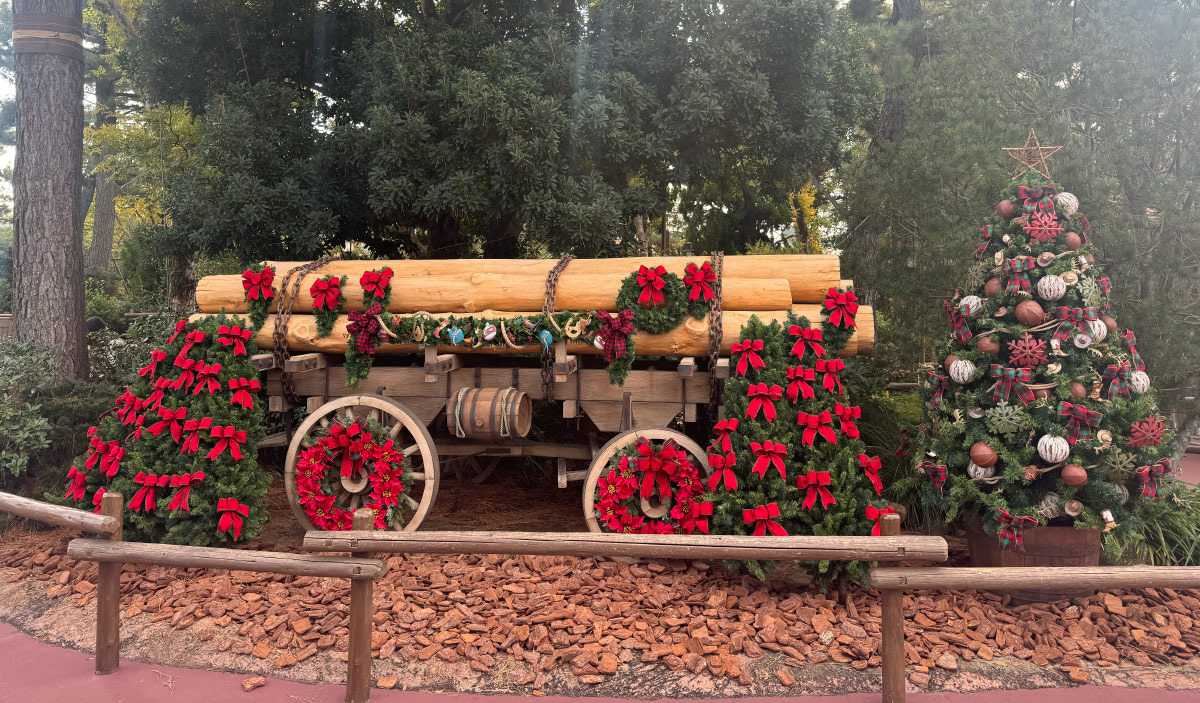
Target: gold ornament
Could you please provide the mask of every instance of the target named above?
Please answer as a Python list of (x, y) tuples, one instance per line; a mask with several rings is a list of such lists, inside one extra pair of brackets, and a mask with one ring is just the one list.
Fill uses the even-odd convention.
[(1062, 365), (1056, 362), (1047, 365), (1047, 371), (1052, 374), (1056, 374), (1060, 373), (1062, 369)]
[(1113, 436), (1111, 432), (1107, 430), (1100, 430), (1096, 436), (1097, 440), (1100, 444), (1098, 448), (1101, 450), (1110, 448), (1112, 446)]
[(1031, 128), (1027, 141), (1022, 147), (1002, 148), (1008, 155), (1017, 160), (1019, 164), (1013, 175), (1012, 180), (1015, 180), (1028, 171), (1033, 170), (1047, 179), (1051, 179), (1045, 159), (1063, 148), (1062, 146), (1043, 147), (1038, 140), (1035, 130)]
[(1075, 285), (1078, 281), (1078, 274), (1074, 271), (1068, 271), (1063, 273), (1060, 277), (1065, 283), (1069, 286)]
[(998, 266), (1002, 266), (1005, 258), (1004, 252), (1000, 251), (996, 251), (994, 258), (995, 264)]
[(414, 325), (412, 333), (413, 339), (418, 342), (422, 342), (425, 338), (425, 331), (423, 326), (419, 322)]

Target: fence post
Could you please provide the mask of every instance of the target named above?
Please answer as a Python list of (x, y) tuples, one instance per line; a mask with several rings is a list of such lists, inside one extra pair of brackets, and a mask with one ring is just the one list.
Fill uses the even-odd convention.
[[(123, 563), (99, 563), (96, 603), (96, 629), (95, 670), (97, 674), (107, 674), (115, 672), (119, 666), (120, 626), (120, 579)], [(108, 491), (101, 497), (100, 514), (113, 517), (119, 522), (115, 532), (108, 536), (109, 541), (122, 541), (123, 535), (122, 523), (124, 502), (122, 494)]]
[[(347, 673), (346, 703), (365, 703), (369, 699), (371, 687), (371, 644), (373, 624), (373, 581), (365, 578), (352, 578), (350, 586), (350, 610)], [(369, 509), (362, 508), (355, 511), (352, 526), (354, 530), (374, 530), (374, 513)], [(370, 554), (355, 554), (350, 555), (369, 558)]]
[[(896, 589), (880, 589), (882, 616), (881, 624), (882, 644), (882, 703), (904, 703), (906, 682), (905, 671), (906, 658), (904, 646), (904, 619), (902, 607), (903, 591)], [(896, 514), (887, 514), (881, 517), (881, 536), (898, 536), (900, 532), (901, 518)]]

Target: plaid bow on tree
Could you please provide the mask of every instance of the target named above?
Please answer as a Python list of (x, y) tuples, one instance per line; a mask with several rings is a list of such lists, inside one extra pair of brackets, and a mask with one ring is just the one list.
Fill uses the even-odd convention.
[(355, 342), (355, 350), (360, 353), (374, 354), (378, 340), (381, 335), (381, 327), (378, 317), (382, 312), (382, 306), (378, 303), (374, 303), (363, 312), (357, 311), (348, 312), (349, 323), (347, 328), (349, 333)]
[(793, 346), (790, 353), (799, 358), (803, 358), (806, 344), (811, 348), (815, 356), (822, 357), (826, 355), (826, 351), (822, 344), (823, 340), (823, 330), (797, 325), (790, 325), (789, 330), (791, 336), (798, 337)]
[(626, 309), (614, 316), (602, 310), (597, 311), (596, 315), (603, 327), (597, 335), (603, 340), (604, 356), (606, 362), (610, 363), (625, 356), (628, 348), (628, 337), (635, 332), (634, 315), (632, 309)]
[(1032, 256), (1017, 256), (1019, 257), (1005, 259), (1002, 268), (1002, 272), (1009, 277), (1006, 285), (1005, 292), (1011, 294), (1022, 292), (1027, 293), (1032, 293), (1031, 281), (1028, 272), (1034, 268), (1036, 261)]
[(1108, 365), (1102, 376), (1103, 381), (1109, 382), (1109, 399), (1115, 399), (1120, 396), (1130, 397), (1130, 378), (1132, 370), (1128, 361), (1118, 365)]
[(999, 364), (991, 364), (990, 369), (990, 377), (997, 379), (992, 397), (994, 403), (1007, 402), (1011, 392), (1015, 390), (1018, 398), (1026, 405), (1033, 401), (1035, 397), (1034, 392), (1025, 385), (1031, 382), (1031, 370), (1027, 368), (1020, 368), (1004, 367)]
[(1006, 549), (1010, 542), (1015, 542), (1018, 551), (1024, 552), (1023, 541), (1023, 531), (1037, 526), (1037, 519), (1029, 516), (1021, 517), (1015, 517), (1003, 509), (997, 507), (995, 516), (1000, 525), (998, 536), (1001, 547)]
[(1056, 415), (1068, 417), (1067, 433), (1067, 439), (1072, 444), (1079, 440), (1090, 441), (1093, 435), (1093, 428), (1097, 427), (1103, 418), (1103, 414), (1088, 409), (1082, 405), (1061, 401), (1058, 406)]
[(834, 288), (830, 288), (826, 295), (824, 306), (829, 315), (829, 323), (836, 327), (852, 328), (856, 326), (855, 317), (858, 310), (857, 296), (852, 292), (840, 292)]
[(952, 327), (952, 333), (959, 343), (964, 345), (967, 344), (973, 335), (967, 324), (969, 317), (969, 309), (966, 305), (954, 306), (948, 301), (943, 301), (944, 309)]
[(950, 389), (950, 379), (946, 374), (942, 373), (940, 369), (928, 369), (926, 372), (926, 377), (933, 391), (933, 393), (928, 403), (928, 407), (931, 409), (937, 408), (943, 405), (945, 395)]
[(1136, 348), (1136, 336), (1132, 330), (1126, 329), (1122, 335), (1122, 341), (1130, 353), (1132, 370), (1145, 371), (1145, 365), (1143, 360)]
[(1054, 212), (1055, 206), (1051, 196), (1058, 194), (1057, 185), (1051, 183), (1040, 186), (1018, 186), (1018, 197), (1024, 200), (1023, 206), (1025, 214), (1032, 214), (1036, 212)]
[(1064, 342), (1069, 338), (1073, 329), (1078, 329), (1080, 333), (1092, 336), (1091, 330), (1087, 322), (1099, 320), (1099, 312), (1095, 307), (1079, 308), (1070, 308), (1062, 306), (1057, 308), (1056, 315), (1056, 321), (1060, 323), (1055, 331), (1054, 338)]
[(990, 225), (987, 225), (981, 228), (980, 233), (981, 242), (977, 247), (974, 253), (975, 259), (980, 259), (989, 246), (991, 238), (994, 232), (994, 228)]
[(806, 491), (806, 497), (801, 507), (806, 510), (815, 506), (816, 501), (819, 496), (824, 509), (836, 504), (836, 500), (828, 488), (832, 483), (830, 473), (826, 471), (810, 471), (797, 477), (797, 488)]
[(939, 493), (939, 495), (943, 495), (943, 488), (946, 482), (947, 468), (945, 465), (939, 465), (927, 460), (923, 460), (920, 465), (921, 470), (925, 473)]
[(1168, 475), (1173, 473), (1173, 466), (1170, 459), (1164, 458), (1155, 464), (1148, 466), (1143, 466), (1137, 469), (1137, 475), (1141, 478), (1143, 487), (1142, 494), (1144, 497), (1157, 498), (1161, 487), (1161, 481), (1164, 475)]

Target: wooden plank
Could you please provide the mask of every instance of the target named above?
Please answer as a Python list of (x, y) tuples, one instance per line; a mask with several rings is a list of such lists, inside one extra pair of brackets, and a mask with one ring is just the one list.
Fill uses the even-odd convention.
[(384, 564), (377, 560), (365, 560), (342, 557), (320, 557), (309, 555), (274, 552), (159, 544), (102, 541), (93, 539), (75, 539), (69, 543), (67, 553), (73, 558), (101, 562), (147, 564), (183, 568), (207, 568), (321, 577), (377, 579), (386, 571)]
[(729, 378), (730, 374), (730, 364), (728, 358), (718, 358), (714, 373), (717, 379), (721, 380)]
[(568, 379), (569, 375), (575, 373), (578, 369), (578, 356), (574, 355), (568, 355), (565, 341), (560, 341), (555, 344), (554, 351), (554, 360), (552, 369), (555, 383), (565, 383)]
[(450, 554), (511, 554), (565, 556), (712, 559), (846, 560), (881, 561), (912, 559), (942, 562), (947, 560), (947, 544), (943, 538), (926, 536), (876, 537), (870, 536), (812, 536), (762, 537), (726, 535), (649, 535), (609, 533), (417, 531), (409, 533), (376, 531), (310, 532), (305, 533), (304, 548), (313, 551)]
[(309, 396), (305, 398), (306, 411), (309, 413), (317, 412), (322, 405), (324, 405), (327, 400), (326, 396)]
[(695, 357), (685, 357), (680, 360), (677, 368), (677, 372), (680, 377), (689, 378), (695, 374), (696, 370), (696, 362)]
[(288, 446), (290, 439), (287, 432), (278, 432), (267, 436), (258, 444), (258, 448), (275, 447), (279, 447)]
[(250, 357), (250, 362), (257, 370), (262, 371), (270, 370), (276, 368), (276, 361), (273, 353), (268, 352), (255, 354)]
[(1116, 588), (1200, 588), (1200, 567), (1112, 566), (1089, 567), (1021, 568), (943, 567), (904, 568), (882, 567), (868, 569), (869, 582), (874, 588), (885, 589), (987, 590), (1079, 588), (1111, 589)]
[(439, 456), (535, 456), (540, 457), (574, 459), (590, 461), (593, 454), (591, 448), (585, 445), (525, 441), (500, 444), (477, 443), (454, 439), (443, 439), (439, 436), (436, 440), (436, 446)]
[[(902, 591), (894, 589), (881, 590), (882, 681), (883, 695), (883, 703), (905, 703), (905, 679), (904, 622), (902, 605), (903, 597)], [(896, 513), (883, 516), (880, 522), (881, 537), (894, 538), (900, 535), (901, 519)]]
[(297, 374), (309, 371), (323, 369), (329, 365), (329, 358), (327, 354), (316, 352), (292, 355), (288, 360), (284, 362), (284, 371), (290, 373)]
[(423, 370), (423, 379), (425, 383), (432, 383), (438, 381), (440, 375), (453, 371), (461, 367), (461, 359), (459, 355), (453, 354), (438, 354), (435, 347), (426, 347), (425, 352), (425, 358)]
[(268, 395), (268, 410), (272, 412), (284, 412), (297, 406), (288, 400), (282, 395)]
[[(664, 427), (670, 424), (683, 408), (680, 402), (655, 402), (633, 401), (633, 409), (637, 427)], [(621, 401), (592, 401), (586, 400), (580, 402), (581, 409), (600, 431), (609, 432), (621, 431), (622, 405)], [(674, 382), (679, 382), (677, 377)]]
[(63, 506), (53, 505), (8, 493), (0, 492), (0, 511), (54, 525), (76, 529), (86, 532), (107, 536), (115, 533), (121, 529), (121, 521), (113, 517)]
[[(363, 703), (369, 699), (371, 685), (371, 644), (373, 624), (372, 619), (374, 609), (373, 600), (373, 581), (366, 579), (351, 579), (350, 591), (349, 637), (347, 663), (347, 686), (345, 700), (349, 703)], [(374, 529), (374, 513), (368, 509), (359, 509), (354, 512), (352, 526), (354, 530), (370, 531)]]
[[(98, 569), (96, 600), (96, 631), (95, 672), (102, 675), (114, 672), (119, 668), (120, 625), (120, 577), (123, 565), (119, 563), (100, 563)], [(120, 543), (123, 537), (122, 522), (124, 503), (123, 494), (115, 492), (106, 492), (101, 498), (101, 514), (117, 521), (117, 530), (107, 536), (108, 541)]]

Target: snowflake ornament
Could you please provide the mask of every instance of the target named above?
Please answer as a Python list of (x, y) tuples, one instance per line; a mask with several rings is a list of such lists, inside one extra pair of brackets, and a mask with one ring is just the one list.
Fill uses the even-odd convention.
[(1101, 290), (1098, 284), (1094, 278), (1080, 278), (1077, 289), (1084, 302), (1085, 307), (1099, 307), (1102, 301), (1101, 296)]
[(1117, 450), (1106, 454), (1104, 461), (1106, 472), (1110, 477), (1121, 478), (1131, 476), (1137, 466), (1135, 453)]
[(1150, 416), (1139, 422), (1135, 422), (1132, 426), (1128, 447), (1158, 446), (1162, 440), (1162, 434), (1166, 426), (1158, 417)]
[(964, 289), (970, 291), (976, 290), (983, 286), (989, 276), (991, 268), (985, 261), (969, 268), (963, 282)]
[(1045, 341), (1033, 338), (1030, 333), (1025, 333), (1022, 337), (1008, 342), (1009, 350), (1009, 360), (1014, 366), (1021, 367), (1033, 368), (1048, 361)]
[(1057, 219), (1054, 215), (1042, 212), (1038, 212), (1032, 215), (1029, 223), (1024, 226), (1024, 230), (1031, 238), (1042, 244), (1048, 243), (1053, 240), (1064, 231), (1062, 226), (1058, 224)]
[(1032, 425), (1031, 420), (1020, 408), (1011, 405), (1005, 400), (993, 407), (988, 409), (985, 414), (985, 421), (988, 427), (993, 433), (1006, 435), (1006, 440), (1011, 441), (1013, 435), (1017, 434), (1025, 428)]

